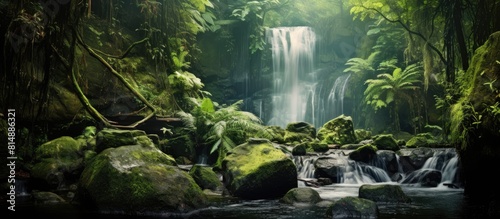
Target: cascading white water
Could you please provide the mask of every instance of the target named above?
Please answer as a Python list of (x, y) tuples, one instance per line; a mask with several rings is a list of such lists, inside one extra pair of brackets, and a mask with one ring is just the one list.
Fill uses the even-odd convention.
[(336, 79), (328, 97), (328, 106), (332, 113), (332, 114), (329, 116), (333, 118), (337, 116), (344, 114), (344, 97), (347, 85), (347, 82), (351, 75), (352, 74), (345, 74), (340, 76)]
[(347, 88), (347, 82), (351, 74), (342, 74), (338, 76), (332, 75), (334, 73), (327, 70), (317, 69), (315, 65), (315, 58), (316, 36), (313, 30), (310, 27), (300, 26), (298, 27), (285, 27), (271, 28), (267, 30), (267, 40), (271, 47), (273, 70), (273, 87), (272, 94), (271, 113), (267, 122), (268, 125), (276, 125), (284, 127), (291, 122), (307, 122), (318, 128), (330, 120), (344, 113), (344, 95)]
[[(392, 182), (388, 174), (383, 160), (377, 157), (368, 164), (351, 160), (348, 157), (344, 152), (340, 151), (320, 156), (334, 158), (338, 170), (342, 170), (335, 181), (340, 184), (358, 184)], [(451, 150), (446, 149), (436, 151), (433, 157), (428, 158), (422, 168), (411, 172), (407, 177), (404, 173), (402, 167), (399, 163), (399, 156), (396, 156), (398, 163), (398, 172), (404, 179), (399, 181), (402, 184), (414, 185), (419, 186), (422, 182), (426, 180), (427, 174), (432, 171), (441, 173), (441, 181), (438, 186), (450, 186), (445, 184), (451, 184), (455, 186), (459, 163), (458, 155)], [(311, 179), (316, 177), (315, 170), (316, 172), (315, 161), (320, 157), (316, 156), (309, 156), (305, 157), (299, 156), (295, 156), (294, 161), (297, 167), (298, 175), (299, 178)]]
[(413, 184), (417, 184), (425, 180), (426, 175), (430, 172), (434, 171), (438, 171), (441, 175), (441, 180), (438, 186), (445, 186), (445, 184), (453, 184), (456, 180), (456, 175), (458, 171), (458, 165), (459, 163), (458, 154), (454, 153), (454, 151), (448, 150), (444, 150), (442, 151), (436, 151), (433, 157), (427, 159), (422, 168), (411, 173), (403, 182)]
[(311, 86), (316, 82), (306, 78), (307, 74), (313, 72), (314, 68), (314, 53), (316, 40), (316, 36), (310, 27), (300, 26), (298, 27), (287, 27), (271, 28), (267, 30), (268, 42), (271, 44), (273, 65), (273, 84), (272, 111), (269, 125), (276, 125), (284, 127), (290, 122), (305, 121), (305, 115), (307, 104), (307, 97), (308, 93), (306, 88)]
[[(337, 165), (342, 168), (338, 168), (341, 173), (339, 175), (336, 179), (337, 183), (352, 184), (377, 183), (375, 182), (391, 182), (391, 180), (386, 171), (386, 170), (375, 165), (370, 165), (357, 162), (349, 159), (347, 155), (346, 155), (341, 151), (337, 153), (330, 154), (326, 157), (335, 158)], [(301, 157), (303, 156), (295, 156), (294, 161), (297, 167), (298, 174), (298, 178), (304, 179), (308, 179), (315, 178), (315, 168), (314, 164), (318, 156)]]

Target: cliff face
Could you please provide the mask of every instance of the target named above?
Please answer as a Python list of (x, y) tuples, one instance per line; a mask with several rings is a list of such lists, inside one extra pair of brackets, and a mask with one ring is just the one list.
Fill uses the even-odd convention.
[(491, 35), (486, 43), (476, 50), (472, 60), (471, 65), (467, 71), (459, 80), (462, 97), (452, 108), (452, 138), (459, 152), (463, 167), (465, 183), (465, 194), (472, 198), (478, 198), (485, 201), (500, 199), (500, 187), (496, 186), (494, 178), (489, 178), (495, 175), (484, 174), (482, 169), (497, 166), (500, 159), (500, 149), (498, 142), (500, 135), (500, 80), (500, 32), (496, 32)]

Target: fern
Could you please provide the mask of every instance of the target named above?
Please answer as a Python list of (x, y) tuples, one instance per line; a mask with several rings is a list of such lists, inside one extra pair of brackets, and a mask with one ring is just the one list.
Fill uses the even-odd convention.
[(394, 113), (393, 117), (395, 121), (394, 122), (396, 126), (396, 130), (399, 130), (399, 119), (397, 113), (399, 105), (404, 101), (410, 101), (411, 95), (406, 94), (406, 90), (414, 90), (419, 88), (418, 83), (420, 83), (422, 73), (420, 64), (413, 64), (408, 66), (403, 70), (394, 65), (394, 61), (390, 60), (381, 63), (378, 69), (394, 69), (391, 74), (387, 73), (384, 73), (377, 75), (377, 79), (369, 79), (364, 82), (368, 85), (364, 92), (366, 104), (370, 106), (376, 111), (393, 103), (394, 109)]

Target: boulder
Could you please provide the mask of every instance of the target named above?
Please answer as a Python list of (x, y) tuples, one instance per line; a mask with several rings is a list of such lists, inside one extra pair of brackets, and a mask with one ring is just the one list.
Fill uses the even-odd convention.
[(408, 203), (412, 201), (403, 191), (399, 185), (381, 184), (376, 185), (364, 184), (359, 189), (359, 198), (362, 198), (374, 201), (374, 202), (393, 203)]
[(338, 219), (347, 218), (377, 218), (379, 211), (378, 207), (375, 202), (364, 198), (352, 197), (348, 196), (340, 199), (332, 204), (328, 209), (326, 215), (330, 218)]
[(214, 172), (210, 166), (205, 166), (197, 164), (192, 166), (192, 167), (189, 171), (189, 173), (193, 178), (197, 184), (202, 188), (200, 189), (218, 190), (222, 190), (223, 185), (216, 173)]
[(307, 187), (303, 187), (299, 188), (294, 188), (288, 191), (280, 200), (280, 202), (297, 206), (308, 206), (313, 205), (321, 201), (322, 201), (322, 199), (317, 191), (311, 188)]
[(337, 144), (342, 145), (352, 143), (356, 143), (356, 136), (354, 131), (352, 119), (350, 116), (341, 115), (324, 124), (318, 131), (317, 138), (323, 142), (321, 143), (332, 144)]
[(230, 151), (222, 162), (222, 170), (224, 177), (224, 183), (230, 194), (237, 197), (248, 199), (272, 198), (281, 197), (291, 189), (297, 187), (297, 169), (293, 161), (282, 151), (276, 148), (268, 141), (250, 141), (234, 148)]
[(351, 152), (349, 155), (349, 158), (353, 160), (362, 162), (366, 163), (370, 163), (377, 155), (377, 147), (369, 144), (368, 145), (364, 145)]
[(395, 151), (399, 150), (398, 142), (396, 140), (393, 136), (392, 134), (381, 134), (373, 137), (373, 143), (378, 149), (383, 150), (390, 150)]
[(97, 133), (96, 138), (96, 152), (98, 153), (108, 148), (117, 147), (127, 145), (134, 145), (138, 144), (137, 136), (147, 136), (145, 132), (141, 130), (125, 130), (105, 128)]
[(314, 167), (316, 168), (315, 173), (316, 177), (319, 178), (328, 178), (332, 180), (333, 182), (340, 183), (339, 180), (342, 177), (345, 170), (348, 166), (348, 164), (346, 160), (328, 156), (322, 156), (317, 159), (314, 163)]
[(41, 145), (35, 150), (34, 157), (34, 164), (30, 171), (32, 178), (40, 188), (33, 188), (36, 189), (62, 189), (73, 182), (77, 181), (80, 174), (83, 169), (83, 153), (82, 144), (71, 137), (67, 136), (63, 136), (47, 142)]
[(289, 123), (286, 128), (285, 131), (284, 137), (284, 141), (289, 143), (298, 142), (302, 142), (313, 141), (316, 137), (316, 131), (315, 127), (311, 124), (304, 122), (296, 122), (294, 123)]
[(206, 198), (201, 189), (190, 175), (176, 166), (175, 160), (155, 147), (147, 147), (140, 145), (133, 145), (106, 149), (93, 158), (81, 174), (78, 196), (83, 204), (93, 206), (102, 211), (123, 211), (127, 214), (133, 215), (145, 211), (155, 211), (186, 212), (200, 207), (206, 204)]

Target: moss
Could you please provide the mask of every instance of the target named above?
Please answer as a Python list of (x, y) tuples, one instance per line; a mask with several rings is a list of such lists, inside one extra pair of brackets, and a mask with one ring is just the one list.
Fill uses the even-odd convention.
[(222, 184), (219, 179), (215, 172), (209, 167), (204, 167), (199, 165), (195, 165), (190, 169), (189, 174), (202, 189), (209, 189), (214, 190), (222, 186)]
[(252, 199), (257, 198), (282, 196), (290, 189), (297, 186), (297, 174), (296, 167), (292, 160), (287, 157), (287, 155), (280, 150), (273, 147), (269, 141), (264, 143), (247, 143), (236, 147), (231, 150), (222, 163), (222, 168), (226, 174), (226, 176), (229, 180), (226, 185), (228, 189), (234, 196), (248, 198)]
[(464, 129), (462, 127), (462, 123), (464, 119), (464, 115), (463, 106), (460, 102), (452, 106), (450, 116), (451, 114), (451, 118), (450, 127), (451, 133), (450, 135), (452, 142), (457, 143), (463, 142), (463, 141), (465, 137)]
[(293, 132), (289, 131), (285, 131), (284, 140), (284, 141), (288, 143), (299, 142), (312, 141), (313, 139), (312, 137), (307, 134), (303, 133)]
[(308, 148), (306, 143), (303, 143), (299, 144), (294, 147), (293, 146), (292, 153), (295, 157), (296, 156), (306, 155)]
[(35, 160), (41, 160), (45, 158), (57, 158), (76, 159), (81, 157), (79, 153), (81, 144), (77, 141), (71, 137), (67, 136), (63, 136), (45, 143), (38, 147), (35, 151)]
[(427, 138), (419, 136), (416, 136), (412, 138), (406, 143), (406, 147), (410, 148), (427, 147), (428, 145)]
[(118, 148), (111, 148), (102, 152), (92, 160), (82, 173), (80, 181), (83, 194), (87, 194), (91, 202), (95, 202), (100, 209), (123, 209), (126, 211), (142, 211), (143, 209), (158, 210), (166, 210), (163, 208), (178, 210), (187, 207), (193, 207), (205, 202), (200, 188), (188, 174), (174, 166), (166, 164), (173, 159), (156, 149), (145, 149), (140, 146), (123, 146)]
[(312, 148), (313, 151), (318, 152), (325, 152), (329, 150), (328, 144), (319, 142), (317, 141), (312, 142), (308, 143), (309, 147)]
[[(247, 150), (247, 147), (237, 147), (232, 150), (232, 153), (239, 154), (245, 154), (248, 156), (228, 157), (225, 158), (231, 163), (231, 159), (238, 158), (238, 163), (242, 164), (244, 165), (239, 166), (238, 171), (241, 172), (240, 177), (242, 177), (254, 172), (259, 168), (258, 164), (275, 161), (277, 159), (287, 159), (286, 154), (285, 154), (279, 150), (275, 149), (271, 144), (267, 143), (263, 143), (252, 146), (252, 150)], [(260, 162), (254, 162), (258, 160)]]
[(371, 200), (377, 202), (391, 202), (406, 203), (411, 202), (411, 199), (407, 196), (399, 185), (373, 185), (365, 184), (360, 187), (359, 192), (359, 197)]
[[(349, 215), (336, 215), (342, 218), (372, 218), (377, 216), (378, 212), (378, 208), (375, 202), (367, 199), (355, 197), (348, 196), (340, 199), (332, 204), (328, 209), (326, 215), (329, 217), (336, 217), (335, 213), (339, 212), (340, 213), (345, 213)], [(376, 215), (370, 215), (374, 213)]]
[(355, 150), (353, 151), (349, 154), (349, 158), (353, 160), (360, 161), (367, 163), (369, 163), (376, 155), (378, 150), (376, 146), (369, 144), (368, 145), (364, 145), (359, 147)]
[(294, 188), (288, 191), (280, 200), (281, 202), (289, 204), (302, 203), (314, 204), (322, 200), (322, 199), (317, 191), (311, 188), (305, 187), (307, 188)]
[(377, 135), (373, 137), (374, 142), (373, 143), (377, 148), (385, 150), (391, 150), (395, 151), (399, 150), (398, 144), (397, 143), (392, 134), (380, 134), (382, 135)]

